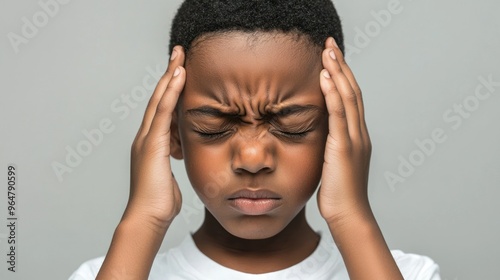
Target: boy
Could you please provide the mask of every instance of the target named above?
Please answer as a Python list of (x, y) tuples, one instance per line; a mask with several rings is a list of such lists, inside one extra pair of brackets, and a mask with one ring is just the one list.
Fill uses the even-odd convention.
[[(273, 279), (439, 279), (439, 267), (427, 257), (389, 250), (370, 208), (367, 191), (371, 145), (365, 122), (361, 92), (351, 71), (343, 59), (343, 38), (340, 21), (333, 4), (327, 0), (263, 1), (224, 1), (188, 0), (183, 3), (174, 20), (171, 35), (171, 62), (152, 96), (132, 147), (130, 197), (124, 215), (114, 234), (112, 243), (106, 257), (87, 262), (70, 279), (113, 279)], [(170, 166), (170, 156), (184, 161), (191, 184), (205, 206), (205, 218), (201, 227), (178, 246), (163, 254), (156, 255), (165, 234), (181, 207), (181, 195)], [(308, 224), (305, 217), (305, 205), (321, 181), (317, 196), (319, 209), (331, 232), (318, 234)], [(212, 176), (222, 174), (229, 179), (225, 183), (214, 184)], [(337, 246), (328, 241), (330, 236)]]

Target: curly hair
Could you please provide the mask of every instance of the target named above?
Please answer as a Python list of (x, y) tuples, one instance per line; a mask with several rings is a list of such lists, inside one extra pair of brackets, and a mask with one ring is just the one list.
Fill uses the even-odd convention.
[(174, 45), (182, 45), (187, 53), (193, 46), (193, 42), (204, 35), (214, 34), (216, 35), (225, 33), (229, 31), (240, 31), (250, 33), (261, 31), (267, 32), (278, 31), (289, 34), (305, 35), (313, 45), (323, 48), (325, 41), (329, 36), (333, 36), (343, 53), (344, 45), (341, 21), (331, 0), (184, 0), (173, 20), (170, 36), (169, 54), (171, 53)]

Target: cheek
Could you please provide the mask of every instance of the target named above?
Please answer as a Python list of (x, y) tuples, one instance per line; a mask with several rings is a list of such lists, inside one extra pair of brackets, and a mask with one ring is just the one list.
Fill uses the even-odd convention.
[[(305, 143), (301, 144), (291, 145), (284, 144), (275, 139), (273, 146), (277, 149), (275, 154), (277, 163), (275, 173), (270, 181), (282, 191), (287, 192), (289, 197), (297, 203), (304, 203), (314, 192), (318, 184), (321, 177), (325, 143), (326, 139), (326, 134), (324, 129), (319, 129), (318, 132)], [(210, 199), (222, 196), (227, 188), (231, 188), (232, 179), (234, 175), (231, 169), (231, 159), (228, 144), (224, 143), (208, 146), (198, 142), (193, 135), (188, 136), (186, 130), (181, 133), (181, 138), (186, 169), (191, 185), (206, 205), (210, 203)]]
[(229, 159), (225, 156), (226, 152), (222, 146), (203, 146), (192, 141), (183, 141), (184, 148), (183, 149), (185, 166), (188, 177), (193, 188), (198, 194), (203, 202), (206, 203), (207, 199), (216, 197), (220, 195), (223, 188), (229, 184), (231, 174), (228, 168)]
[(282, 172), (280, 174), (285, 185), (290, 187), (286, 188), (290, 191), (290, 195), (294, 196), (302, 202), (308, 199), (316, 189), (321, 178), (324, 153), (324, 141), (321, 139), (317, 139), (319, 140), (306, 146), (289, 147), (281, 153), (280, 166)]

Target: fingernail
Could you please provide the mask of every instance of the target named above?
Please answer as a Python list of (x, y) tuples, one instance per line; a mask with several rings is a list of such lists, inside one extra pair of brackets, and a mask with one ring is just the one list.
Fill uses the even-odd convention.
[(335, 60), (336, 58), (335, 52), (332, 50), (331, 49), (330, 54), (331, 58)]
[(175, 77), (179, 75), (181, 71), (179, 67), (176, 67), (176, 68), (173, 75)]
[(170, 60), (174, 60), (175, 59), (177, 55), (177, 51), (174, 49), (172, 52)]
[(328, 71), (328, 70), (325, 69), (323, 72), (323, 76), (328, 79), (332, 78), (331, 77)]

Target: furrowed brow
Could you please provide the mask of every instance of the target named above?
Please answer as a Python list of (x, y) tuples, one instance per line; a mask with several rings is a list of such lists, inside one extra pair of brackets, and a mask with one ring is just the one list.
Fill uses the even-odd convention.
[(280, 110), (273, 114), (274, 115), (280, 117), (284, 117), (292, 115), (299, 115), (307, 113), (311, 113), (316, 112), (316, 113), (321, 112), (320, 108), (314, 105), (291, 105), (281, 108)]
[[(285, 117), (293, 115), (299, 115), (311, 113), (321, 113), (322, 111), (320, 108), (314, 105), (289, 105), (278, 110), (278, 111), (266, 113), (267, 117)], [(209, 106), (203, 106), (187, 110), (187, 115), (195, 117), (203, 117), (230, 118), (238, 118), (242, 116), (239, 113), (235, 112), (225, 112), (213, 107)]]
[(187, 110), (187, 114), (193, 116), (197, 117), (202, 116), (216, 117), (220, 118), (227, 117), (238, 117), (239, 115), (238, 113), (234, 112), (224, 112), (216, 108), (209, 106), (202, 106), (200, 107)]

